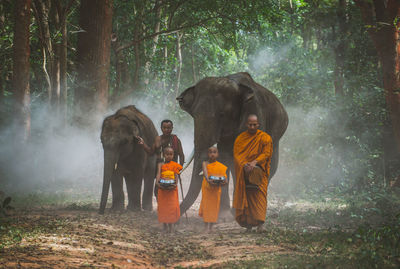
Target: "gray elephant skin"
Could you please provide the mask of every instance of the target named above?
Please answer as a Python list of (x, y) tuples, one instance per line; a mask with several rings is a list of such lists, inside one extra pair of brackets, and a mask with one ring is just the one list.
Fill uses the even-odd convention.
[[(106, 206), (110, 183), (112, 187), (112, 210), (124, 210), (123, 177), (125, 180), (128, 197), (128, 210), (140, 210), (142, 204), (144, 210), (152, 210), (152, 192), (154, 183), (156, 162), (155, 156), (149, 156), (137, 142), (137, 136), (141, 136), (147, 144), (152, 144), (158, 134), (151, 120), (144, 114), (138, 110), (135, 106), (131, 105), (120, 109), (114, 114), (105, 118), (103, 122), (101, 134), (101, 140), (104, 151), (104, 170), (103, 185), (99, 213), (104, 214)], [(142, 181), (144, 184), (144, 190), (141, 202)]]
[[(278, 167), (279, 153), (279, 141), (286, 130), (288, 125), (288, 114), (276, 96), (267, 89), (255, 82), (249, 74), (243, 72), (221, 77), (206, 77), (193, 86), (187, 89), (177, 98), (181, 108), (190, 114), (194, 120), (194, 160), (192, 176), (188, 192), (180, 206), (181, 214), (190, 208), (198, 196), (202, 185), (202, 179), (200, 175), (202, 161), (207, 160), (207, 148), (218, 142), (219, 156), (219, 161), (228, 166), (229, 171), (234, 172), (233, 155), (233, 145), (236, 138), (240, 133), (246, 130), (246, 123), (248, 115), (257, 114), (260, 125), (260, 129), (266, 132), (273, 138), (273, 153), (271, 164), (270, 178), (274, 175)], [(228, 186), (222, 188), (220, 216), (230, 211), (230, 204)]]

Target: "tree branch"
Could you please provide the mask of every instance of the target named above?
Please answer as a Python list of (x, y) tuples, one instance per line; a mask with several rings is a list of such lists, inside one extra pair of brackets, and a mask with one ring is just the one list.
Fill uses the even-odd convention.
[(173, 29), (169, 29), (161, 31), (151, 34), (144, 36), (141, 38), (137, 40), (134, 40), (126, 44), (122, 45), (116, 49), (117, 52), (131, 47), (138, 43), (142, 42), (143, 41), (154, 37), (159, 35), (163, 35), (175, 33), (181, 30), (198, 26), (202, 25), (203, 23), (215, 18), (216, 17), (211, 17), (206, 19), (205, 19), (192, 24), (187, 25), (183, 25), (179, 27), (177, 27)]

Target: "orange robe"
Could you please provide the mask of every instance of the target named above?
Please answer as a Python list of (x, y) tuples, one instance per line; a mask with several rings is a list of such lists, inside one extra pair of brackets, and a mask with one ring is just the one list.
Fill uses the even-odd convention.
[[(173, 188), (175, 189), (166, 190), (159, 188), (158, 191), (158, 218), (159, 222), (164, 223), (175, 223), (179, 220), (180, 216), (180, 212), (178, 192), (178, 188)], [(179, 174), (182, 168), (181, 165), (173, 161), (163, 164), (161, 167), (161, 178), (175, 179), (175, 174)]]
[[(243, 227), (251, 227), (256, 226), (265, 222), (267, 206), (267, 196), (268, 180), (270, 168), (270, 162), (273, 150), (271, 137), (266, 133), (258, 129), (255, 135), (246, 131), (240, 134), (236, 139), (234, 145), (234, 159), (236, 178), (236, 184), (233, 203), (233, 206), (236, 210), (236, 221)], [(259, 189), (250, 189), (246, 190), (244, 176), (244, 165), (256, 159), (258, 163), (265, 172), (261, 184), (259, 185)]]
[[(212, 185), (208, 183), (204, 176), (203, 178), (202, 187), (202, 198), (199, 211), (199, 216), (203, 218), (204, 222), (209, 223), (215, 223), (217, 222), (220, 206), (221, 186), (217, 185)], [(226, 173), (227, 167), (216, 160), (215, 162), (211, 163), (207, 165), (207, 170), (208, 176), (222, 176), (227, 177)]]

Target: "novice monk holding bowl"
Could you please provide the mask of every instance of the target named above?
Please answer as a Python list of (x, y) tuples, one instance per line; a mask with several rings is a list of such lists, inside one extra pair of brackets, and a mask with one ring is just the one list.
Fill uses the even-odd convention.
[(202, 184), (202, 198), (199, 212), (199, 216), (203, 217), (205, 225), (205, 231), (212, 232), (213, 224), (217, 222), (220, 207), (221, 185), (225, 185), (227, 182), (227, 167), (221, 163), (217, 161), (218, 155), (218, 151), (217, 147), (213, 146), (208, 149), (208, 161), (203, 162), (203, 174), (204, 176)]
[(170, 147), (164, 147), (163, 154), (166, 161), (158, 163), (157, 171), (156, 184), (158, 188), (158, 218), (159, 222), (163, 224), (164, 231), (170, 233), (174, 231), (174, 224), (179, 220), (180, 216), (180, 212), (178, 192), (177, 185), (178, 175), (182, 169), (181, 165), (173, 161), (172, 160), (174, 156), (174, 150)]

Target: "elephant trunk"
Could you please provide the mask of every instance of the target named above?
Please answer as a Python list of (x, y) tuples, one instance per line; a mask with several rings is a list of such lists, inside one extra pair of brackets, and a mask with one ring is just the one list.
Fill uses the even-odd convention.
[(184, 200), (182, 202), (180, 206), (181, 215), (189, 209), (193, 204), (197, 198), (200, 192), (202, 184), (202, 177), (204, 177), (198, 174), (202, 171), (202, 162), (205, 158), (204, 155), (206, 154), (196, 154), (194, 158), (193, 170), (192, 173), (191, 182), (187, 193)]
[(194, 156), (194, 161), (191, 182), (187, 193), (185, 198), (182, 202), (180, 206), (181, 215), (188, 210), (193, 204), (197, 198), (200, 192), (202, 184), (202, 180), (203, 176), (198, 174), (202, 171), (202, 162), (207, 160), (207, 151), (209, 147), (218, 142), (219, 137), (219, 133), (220, 127), (209, 117), (199, 116), (194, 119), (195, 134), (194, 145), (195, 143)]
[(104, 149), (104, 167), (103, 180), (103, 184), (101, 198), (100, 205), (99, 214), (104, 214), (107, 202), (109, 190), (111, 179), (115, 170), (116, 164), (117, 164), (119, 155), (118, 155), (117, 151), (110, 150)]

